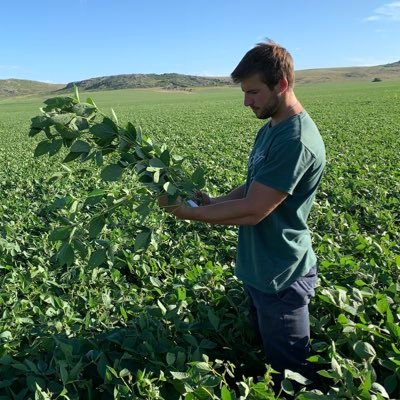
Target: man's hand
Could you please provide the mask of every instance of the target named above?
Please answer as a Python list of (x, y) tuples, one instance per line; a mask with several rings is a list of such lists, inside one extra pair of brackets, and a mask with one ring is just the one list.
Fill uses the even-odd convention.
[(194, 195), (194, 199), (193, 199), (197, 204), (201, 206), (203, 205), (207, 205), (211, 204), (211, 199), (207, 193), (201, 191), (197, 191)]
[(176, 218), (181, 219), (190, 219), (189, 216), (190, 207), (185, 206), (183, 202), (181, 197), (179, 196), (174, 203), (169, 203), (168, 199), (168, 195), (163, 195), (158, 197), (158, 203), (159, 207), (163, 209), (167, 212), (175, 216)]

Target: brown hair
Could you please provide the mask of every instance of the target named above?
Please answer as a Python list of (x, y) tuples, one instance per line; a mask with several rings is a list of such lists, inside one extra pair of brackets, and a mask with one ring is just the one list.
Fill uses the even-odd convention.
[(252, 49), (248, 51), (231, 74), (231, 78), (235, 83), (239, 83), (251, 76), (255, 74), (260, 74), (262, 81), (272, 90), (281, 79), (287, 79), (289, 87), (294, 87), (294, 69), (292, 56), (290, 54), (287, 50), (271, 40), (265, 41), (267, 42), (259, 43)]

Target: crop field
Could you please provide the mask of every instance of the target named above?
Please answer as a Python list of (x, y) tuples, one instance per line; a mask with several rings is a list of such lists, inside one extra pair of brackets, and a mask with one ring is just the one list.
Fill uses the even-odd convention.
[[(297, 96), (320, 128), (327, 149), (327, 167), (309, 221), (315, 250), (319, 260), (319, 283), (310, 306), (312, 360), (318, 368), (320, 379), (316, 387), (289, 371), (280, 391), (272, 389), (271, 372), (249, 328), (247, 306), (240, 282), (233, 276), (238, 228), (175, 220), (151, 202), (142, 203), (149, 196), (133, 169), (117, 176), (103, 171), (102, 160), (61, 163), (68, 153), (65, 148), (35, 150), (45, 135), (29, 136), (31, 118), (39, 115), (45, 98), (0, 99), (0, 400), (49, 399), (163, 399), (167, 400), (240, 399), (400, 399), (400, 82), (307, 85), (296, 88)], [(194, 177), (199, 166), (203, 167), (206, 191), (213, 195), (223, 194), (245, 181), (247, 160), (256, 132), (263, 124), (244, 106), (240, 88), (204, 88), (187, 91), (128, 90), (79, 93), (82, 101), (89, 95), (103, 112), (123, 126), (130, 122), (155, 142), (164, 143), (171, 153), (185, 157), (185, 169)], [(104, 165), (115, 160), (115, 153), (104, 157)], [(153, 180), (159, 168), (153, 164)]]

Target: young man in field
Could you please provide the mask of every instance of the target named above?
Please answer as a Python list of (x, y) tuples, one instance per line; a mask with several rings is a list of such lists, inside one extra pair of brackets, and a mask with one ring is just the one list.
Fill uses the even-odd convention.
[(180, 202), (169, 206), (164, 198), (160, 198), (160, 205), (180, 219), (201, 221), (212, 224), (239, 225), (238, 250), (235, 274), (244, 284), (244, 288), (250, 300), (256, 331), (261, 337), (267, 360), (273, 368), (282, 373), (287, 368), (307, 376), (311, 376), (306, 359), (309, 355), (309, 341), (310, 335), (308, 305), (310, 298), (313, 294), (317, 276), (316, 257), (312, 248), (310, 234), (306, 223), (325, 164), (325, 150), (323, 141), (316, 126), (294, 94), (294, 69), (291, 55), (282, 47), (272, 42), (259, 44), (246, 53), (231, 75), (234, 82), (239, 83), (244, 94), (244, 105), (250, 107), (258, 119), (269, 119), (258, 133), (249, 159), (247, 179), (245, 183), (224, 196), (213, 198), (201, 193), (200, 207), (191, 208)]

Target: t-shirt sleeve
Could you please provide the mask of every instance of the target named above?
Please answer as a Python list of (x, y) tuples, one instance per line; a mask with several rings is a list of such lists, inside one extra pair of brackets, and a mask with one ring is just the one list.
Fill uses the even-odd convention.
[(272, 147), (264, 159), (257, 168), (257, 172), (255, 173), (254, 180), (265, 185), (289, 194), (293, 194), (295, 187), (306, 172), (314, 162), (314, 155), (298, 140), (288, 140), (279, 143)]

